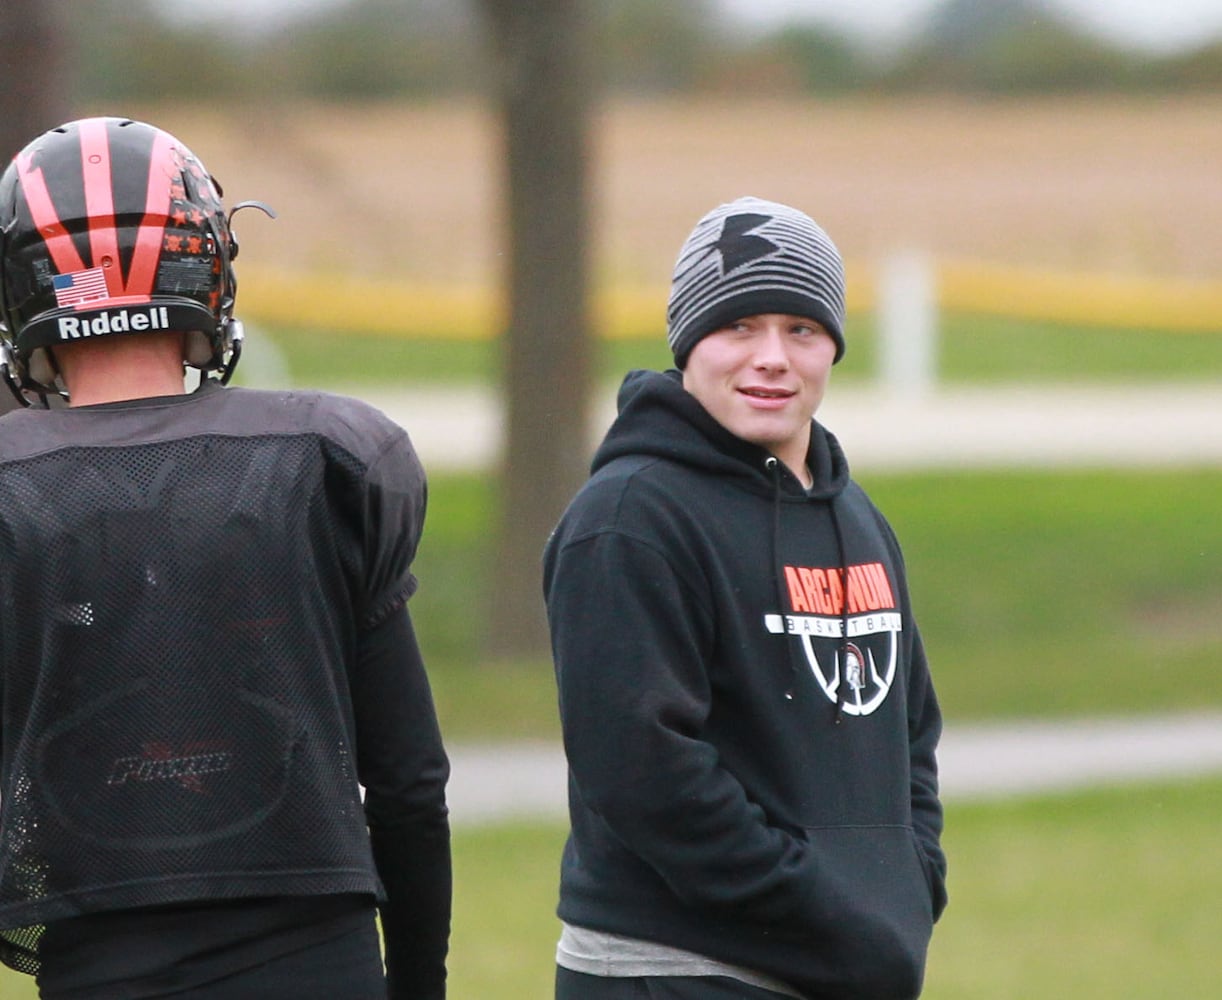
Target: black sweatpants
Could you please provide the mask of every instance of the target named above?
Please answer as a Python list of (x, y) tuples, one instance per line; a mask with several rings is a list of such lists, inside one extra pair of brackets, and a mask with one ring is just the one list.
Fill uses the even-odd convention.
[(604, 977), (584, 974), (558, 966), (556, 979), (555, 1000), (792, 1000), (785, 995), (750, 985), (729, 977), (715, 976), (690, 976)]
[(372, 896), (335, 896), (238, 900), (86, 915), (50, 925), (42, 943), (43, 968), (37, 980), (43, 1000), (317, 1000), (386, 1000), (387, 990)]
[(376, 927), (371, 924), (332, 940), (273, 959), (255, 967), (201, 986), (167, 995), (174, 1000), (340, 1000), (386, 1000), (387, 990)]

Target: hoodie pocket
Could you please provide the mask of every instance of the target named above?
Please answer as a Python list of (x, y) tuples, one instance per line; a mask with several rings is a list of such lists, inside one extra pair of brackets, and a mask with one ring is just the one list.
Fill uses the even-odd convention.
[(932, 919), (936, 921), (945, 907), (947, 900), (946, 888), (943, 879), (923, 849), (920, 841), (913, 830), (909, 829), (910, 840), (919, 862), (921, 870), (925, 877), (926, 886), (929, 893)]
[(910, 827), (897, 825), (806, 829), (811, 855), (811, 881), (799, 919), (804, 935), (822, 955), (833, 980), (851, 988), (848, 995), (914, 997), (920, 990), (933, 920), (931, 875)]

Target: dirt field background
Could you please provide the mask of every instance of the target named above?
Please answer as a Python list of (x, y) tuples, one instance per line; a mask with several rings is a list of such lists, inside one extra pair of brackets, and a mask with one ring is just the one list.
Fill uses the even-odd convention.
[[(746, 193), (787, 201), (808, 211), (828, 229), (847, 258), (873, 260), (898, 249), (923, 249), (941, 258), (969, 258), (1057, 269), (1218, 280), (1222, 275), (1222, 97), (971, 102), (951, 100), (613, 103), (599, 113), (591, 142), (597, 276), (603, 282), (654, 284), (667, 280), (675, 253), (699, 214), (721, 202)], [(474, 103), (413, 105), (260, 107), (216, 110), (158, 104), (122, 110), (175, 132), (192, 146), (225, 186), (226, 202), (262, 198), (281, 213), (275, 224), (248, 213), (238, 216), (245, 262), (460, 285), (496, 280), (501, 249), (499, 137), (490, 110)]]

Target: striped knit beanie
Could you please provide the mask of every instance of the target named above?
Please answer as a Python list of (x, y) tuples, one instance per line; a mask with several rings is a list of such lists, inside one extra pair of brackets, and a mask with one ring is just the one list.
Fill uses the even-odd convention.
[(699, 221), (681, 250), (675, 266), (668, 305), (668, 340), (678, 367), (683, 369), (690, 351), (702, 337), (735, 320), (756, 314), (781, 313), (807, 317), (821, 322), (837, 343), (836, 362), (844, 353), (845, 280), (841, 255), (824, 230), (805, 214), (786, 205), (745, 196), (711, 211)]

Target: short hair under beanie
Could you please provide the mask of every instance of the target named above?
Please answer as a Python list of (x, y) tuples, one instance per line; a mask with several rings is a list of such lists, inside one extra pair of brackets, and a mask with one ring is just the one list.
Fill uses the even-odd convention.
[(808, 317), (821, 323), (837, 342), (836, 361), (844, 354), (845, 279), (841, 255), (827, 233), (807, 215), (789, 206), (753, 197), (743, 197), (713, 209), (698, 222), (679, 253), (674, 271), (668, 305), (668, 340), (678, 367), (683, 369), (690, 351), (702, 337), (737, 319), (757, 314), (780, 313)]

